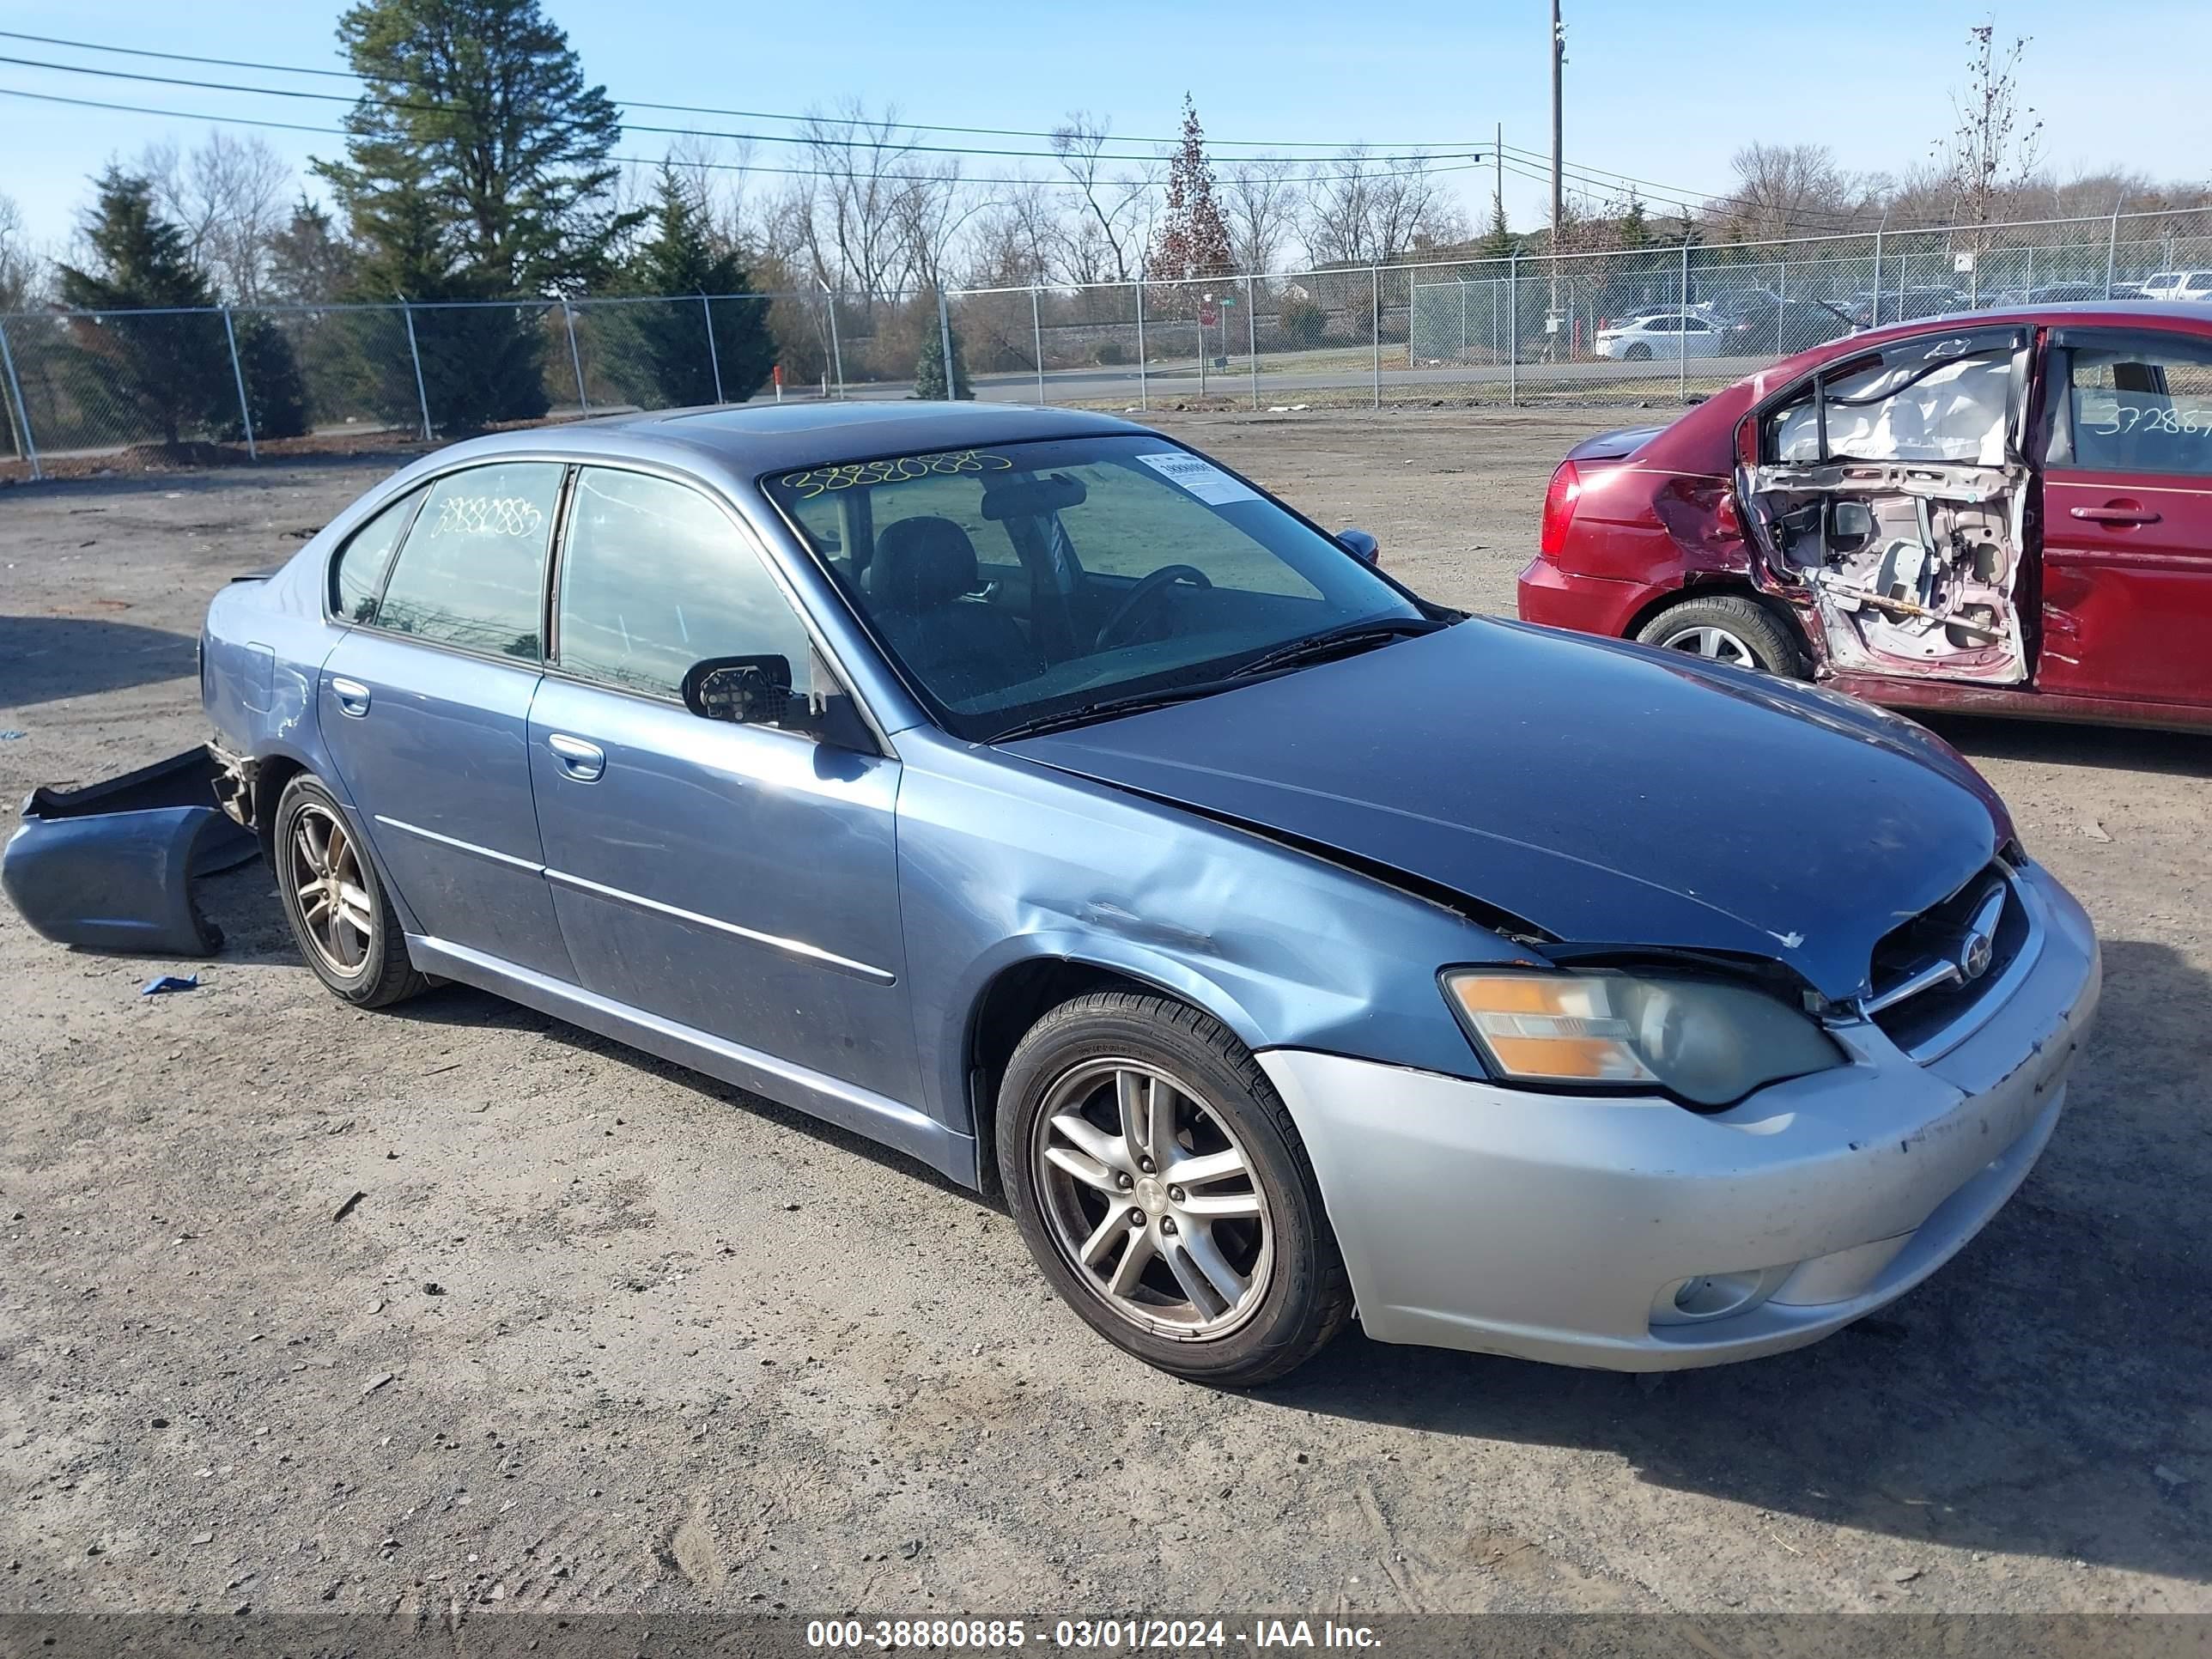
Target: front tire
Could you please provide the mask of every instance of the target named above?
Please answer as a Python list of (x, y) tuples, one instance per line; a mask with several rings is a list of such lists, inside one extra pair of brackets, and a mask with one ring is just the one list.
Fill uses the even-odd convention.
[(382, 1007), (417, 994), (429, 983), (407, 957), (401, 924), (365, 849), (356, 839), (351, 824), (333, 794), (313, 776), (303, 773), (291, 780), (280, 796), (273, 823), (271, 843), (280, 896), (295, 937), (311, 969), (338, 999), (359, 1008)]
[(1000, 1091), (996, 1123), (999, 1165), (1014, 1219), (1049, 1283), (1093, 1328), (1135, 1357), (1182, 1378), (1221, 1386), (1248, 1387), (1283, 1376), (1333, 1339), (1352, 1311), (1349, 1281), (1306, 1154), (1287, 1111), (1253, 1056), (1216, 1020), (1162, 997), (1109, 991), (1078, 998), (1048, 1012), (1016, 1047)]
[(1639, 642), (1682, 651), (1711, 660), (1796, 678), (1809, 677), (1803, 652), (1789, 628), (1757, 601), (1738, 595), (1725, 594), (1687, 600), (1661, 611), (1634, 635)]

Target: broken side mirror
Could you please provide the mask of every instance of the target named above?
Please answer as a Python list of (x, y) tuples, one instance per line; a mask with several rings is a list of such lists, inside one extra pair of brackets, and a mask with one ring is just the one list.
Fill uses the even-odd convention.
[[(681, 690), (685, 707), (701, 718), (744, 725), (761, 725), (810, 736), (826, 745), (872, 756), (881, 751), (854, 697), (839, 688), (809, 696), (793, 693), (789, 659), (776, 653), (708, 659), (696, 665), (686, 675)], [(817, 684), (835, 686), (817, 668)]]
[(1379, 542), (1374, 535), (1361, 529), (1347, 527), (1337, 532), (1335, 538), (1343, 547), (1363, 562), (1371, 565), (1379, 565)]
[(739, 724), (784, 726), (793, 706), (790, 659), (781, 655), (761, 654), (708, 659), (696, 664), (686, 673), (681, 690), (685, 707), (702, 718)]

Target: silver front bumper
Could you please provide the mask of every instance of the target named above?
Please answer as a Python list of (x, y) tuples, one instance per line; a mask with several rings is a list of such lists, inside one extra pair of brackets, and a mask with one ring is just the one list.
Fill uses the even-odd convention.
[(1662, 1098), (1547, 1095), (1302, 1050), (1267, 1050), (1258, 1055), (1304, 1138), (1354, 1285), (1362, 1324), (1371, 1337), (1617, 1370), (1662, 1370), (1753, 1358), (1808, 1344), (1897, 1297), (1953, 1256), (2012, 1195), (2051, 1136), (2101, 987), (2098, 943), (2081, 907), (2039, 866), (2018, 876), (2044, 922), (2039, 956), (1966, 1039), (1917, 1064), (1869, 1024), (1838, 1030), (1851, 1064), (1764, 1090), (1725, 1113), (1698, 1116)]

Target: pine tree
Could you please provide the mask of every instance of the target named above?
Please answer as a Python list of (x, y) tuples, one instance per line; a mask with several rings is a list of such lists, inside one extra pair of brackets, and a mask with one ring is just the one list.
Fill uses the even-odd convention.
[[(945, 349), (933, 303), (920, 307), (927, 312), (921, 331), (921, 346), (916, 367), (914, 397), (920, 400), (948, 401), (945, 366)], [(974, 394), (964, 361), (963, 344), (958, 331), (950, 330), (953, 384), (948, 398), (951, 400), (973, 400)]]
[(1505, 258), (1516, 251), (1517, 240), (1510, 230), (1501, 194), (1494, 192), (1487, 228), (1477, 250), (1482, 257), (1489, 258)]
[[(212, 290), (191, 258), (185, 234), (155, 212), (151, 182), (112, 166), (96, 180), (96, 202), (82, 228), (91, 255), (88, 268), (64, 264), (58, 267), (60, 296), (66, 306), (94, 315), (72, 319), (70, 327), (76, 349), (97, 362), (100, 380), (133, 405), (173, 447), (189, 433), (221, 430), (237, 420), (238, 408), (225, 332)], [(197, 308), (159, 315), (143, 314), (148, 308)]]
[[(716, 247), (704, 204), (673, 167), (665, 163), (659, 177), (652, 232), (625, 270), (626, 285), (639, 295), (710, 296), (705, 307), (694, 297), (620, 307), (643, 384), (633, 389), (639, 400), (665, 407), (691, 406), (715, 401), (718, 381), (722, 401), (743, 403), (767, 382), (778, 350), (769, 326), (769, 301), (739, 297), (754, 293), (749, 270), (734, 250)], [(713, 350), (708, 349), (708, 319), (711, 313)]]
[(1147, 274), (1155, 280), (1177, 281), (1229, 275), (1233, 268), (1231, 238), (1216, 197), (1214, 174), (1205, 153), (1202, 131), (1191, 97), (1187, 92), (1180, 145), (1170, 164), (1163, 214), (1149, 258)]

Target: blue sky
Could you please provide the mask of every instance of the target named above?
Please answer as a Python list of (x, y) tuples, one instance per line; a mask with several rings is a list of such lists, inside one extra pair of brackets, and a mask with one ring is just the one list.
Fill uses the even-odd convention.
[[(683, 0), (547, 0), (593, 77), (617, 96), (775, 111), (803, 111), (854, 94), (916, 121), (1047, 129), (1075, 107), (1109, 113), (1121, 133), (1170, 133), (1186, 88), (1213, 137), (1483, 145), (1502, 120), (1507, 143), (1540, 153), (1547, 145), (1545, 0), (1403, 0), (1359, 9), (1338, 0), (1199, 4), (1125, 0), (1107, 5), (978, 3), (740, 5)], [(1849, 6), (1735, 8), (1714, 19), (1640, 0), (1569, 0), (1568, 160), (1685, 190), (1724, 190), (1731, 151), (1750, 139), (1826, 142), (1854, 169), (1903, 170), (1949, 127), (1948, 88), (1962, 76), (1966, 27), (1993, 15), (2002, 34), (2030, 34), (2025, 89), (2046, 121), (2046, 154), (2061, 173), (2118, 163), (2162, 176), (2203, 176), (2212, 162), (2212, 107), (2203, 65), (2212, 62), (2212, 6), (2203, 0), (2132, 0), (2122, 6), (1867, 0)], [(207, 0), (189, 9), (151, 0), (0, 0), (0, 28), (205, 55), (336, 67), (333, 6), (319, 0)], [(196, 142), (205, 124), (0, 99), (0, 189), (18, 199), (35, 238), (58, 244), (69, 233), (91, 171), (159, 137)], [(107, 81), (0, 64), (0, 87), (191, 110), (328, 123), (337, 107)], [(0, 40), (0, 53), (189, 76), (279, 82), (279, 77), (102, 57)], [(1546, 186), (1508, 173), (1506, 203), (1517, 225), (1539, 219)], [(271, 131), (269, 141), (299, 161), (337, 141)], [(1487, 200), (1488, 168), (1460, 177), (1472, 204)], [(703, 117), (640, 116), (668, 124), (759, 125)], [(638, 135), (624, 149), (653, 155), (665, 141)]]

